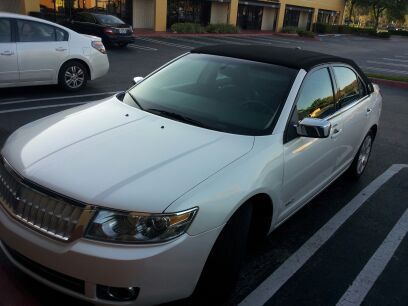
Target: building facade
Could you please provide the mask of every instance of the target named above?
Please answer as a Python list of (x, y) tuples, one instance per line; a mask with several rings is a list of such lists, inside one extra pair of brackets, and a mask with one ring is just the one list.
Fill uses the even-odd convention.
[(237, 25), (240, 29), (247, 30), (280, 31), (285, 27), (294, 27), (306, 30), (311, 30), (313, 24), (317, 22), (336, 24), (342, 24), (344, 18), (345, 0), (266, 0), (262, 1), (256, 0), (245, 1), (241, 0), (1, 0), (0, 5), (0, 11), (9, 11), (30, 14), (59, 22), (58, 21), (68, 18), (80, 10), (92, 10), (117, 15), (136, 28), (160, 31), (166, 31), (173, 24), (179, 22), (192, 22), (204, 25), (212, 23), (227, 23)]

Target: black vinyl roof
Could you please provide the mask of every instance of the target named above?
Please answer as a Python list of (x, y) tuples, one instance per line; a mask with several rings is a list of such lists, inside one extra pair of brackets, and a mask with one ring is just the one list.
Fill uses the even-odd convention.
[(366, 83), (367, 85), (371, 83), (355, 62), (350, 59), (340, 57), (317, 52), (309, 51), (296, 48), (287, 48), (264, 45), (240, 45), (224, 44), (222, 45), (215, 45), (199, 47), (191, 50), (191, 53), (197, 53), (215, 55), (242, 59), (279, 65), (284, 66), (289, 68), (309, 70), (318, 65), (328, 63), (344, 63), (349, 65), (357, 71)]

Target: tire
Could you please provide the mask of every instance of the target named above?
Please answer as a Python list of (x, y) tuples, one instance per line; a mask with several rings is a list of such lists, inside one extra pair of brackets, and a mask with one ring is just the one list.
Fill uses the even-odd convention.
[(62, 66), (59, 73), (59, 85), (65, 90), (73, 92), (78, 91), (82, 89), (86, 86), (88, 78), (89, 77), (85, 65), (78, 61), (69, 61)]
[(374, 134), (370, 131), (366, 136), (363, 141), (349, 169), (348, 170), (348, 174), (351, 178), (356, 179), (360, 178), (362, 174), (363, 174), (369, 159), (371, 152), (372, 146), (374, 139)]
[(229, 220), (216, 241), (209, 255), (195, 290), (191, 299), (191, 305), (222, 305), (227, 302), (232, 293), (235, 288), (239, 275), (242, 262), (245, 256), (250, 225), (252, 214), (252, 207), (249, 203), (240, 208)]

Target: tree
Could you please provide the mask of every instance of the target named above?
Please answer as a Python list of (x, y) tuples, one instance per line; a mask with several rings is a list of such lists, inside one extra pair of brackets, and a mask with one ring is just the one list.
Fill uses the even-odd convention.
[(363, 6), (367, 6), (370, 8), (374, 18), (374, 29), (377, 30), (378, 28), (380, 18), (385, 11), (392, 12), (395, 14), (399, 14), (402, 12), (406, 12), (408, 3), (408, 0), (358, 0), (358, 4)]
[(346, 0), (346, 5), (348, 8), (348, 20), (352, 21), (354, 24), (353, 13), (354, 13), (354, 9), (356, 6), (357, 3), (358, 5), (359, 0)]

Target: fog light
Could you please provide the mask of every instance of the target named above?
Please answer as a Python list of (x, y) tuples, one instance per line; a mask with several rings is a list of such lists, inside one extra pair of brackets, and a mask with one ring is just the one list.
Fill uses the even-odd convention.
[(98, 298), (106, 300), (115, 301), (128, 301), (135, 300), (137, 297), (139, 293), (140, 289), (136, 287), (111, 287), (99, 285), (97, 285), (97, 294)]

